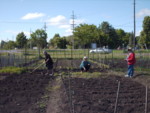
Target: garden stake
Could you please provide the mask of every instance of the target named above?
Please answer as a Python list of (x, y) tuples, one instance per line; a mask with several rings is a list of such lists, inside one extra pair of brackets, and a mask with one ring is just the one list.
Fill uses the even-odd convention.
[(148, 103), (147, 105), (148, 99), (148, 88), (146, 84), (146, 92), (145, 105), (145, 113), (147, 113), (147, 109), (148, 105), (147, 107)]
[(117, 107), (119, 94), (120, 86), (120, 80), (118, 83), (118, 87), (116, 100), (114, 112), (115, 113), (117, 112)]

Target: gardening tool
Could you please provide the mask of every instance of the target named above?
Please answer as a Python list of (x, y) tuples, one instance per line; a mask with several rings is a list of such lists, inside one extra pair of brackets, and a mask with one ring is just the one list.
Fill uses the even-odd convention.
[[(32, 72), (29, 73), (32, 73), (40, 67), (46, 63), (44, 61), (43, 63), (39, 65), (35, 68), (34, 68)], [(47, 61), (46, 60), (46, 62), (47, 62)]]

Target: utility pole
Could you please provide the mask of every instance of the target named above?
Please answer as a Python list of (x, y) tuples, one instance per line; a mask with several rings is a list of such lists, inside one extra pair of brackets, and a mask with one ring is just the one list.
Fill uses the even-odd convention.
[[(30, 49), (32, 49), (32, 41), (30, 40)], [(32, 32), (30, 28), (30, 38), (31, 40), (31, 34)]]
[(136, 35), (135, 37), (136, 33), (136, 26), (135, 13), (135, 0), (134, 0), (134, 4), (133, 2), (134, 8), (134, 32), (133, 41), (133, 45), (135, 51), (135, 39)]
[[(71, 23), (72, 27), (72, 34), (74, 34), (75, 21), (73, 20), (75, 19), (74, 10), (72, 13), (71, 19), (72, 17), (72, 25)], [(73, 35), (72, 41), (72, 45), (73, 47), (72, 48), (74, 49), (74, 37)]]
[(44, 30), (46, 33), (47, 26), (45, 21), (44, 26)]

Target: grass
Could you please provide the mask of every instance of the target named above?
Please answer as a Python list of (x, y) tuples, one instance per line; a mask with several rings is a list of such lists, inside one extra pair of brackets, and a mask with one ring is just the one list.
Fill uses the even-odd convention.
[(45, 89), (50, 92), (52, 91), (55, 91), (59, 89), (60, 89), (61, 86), (57, 85), (55, 86), (51, 87), (53, 86), (49, 86)]
[(3, 67), (5, 68), (1, 68), (0, 73), (6, 73), (15, 74), (19, 74), (23, 73), (27, 71), (26, 68), (14, 67)]
[(150, 69), (148, 68), (137, 67), (136, 69), (135, 67), (135, 71), (144, 72), (150, 72)]
[(75, 77), (84, 78), (97, 78), (102, 76), (103, 75), (99, 72), (92, 72), (94, 73), (88, 72), (82, 72), (84, 73), (78, 72), (72, 72), (71, 75), (71, 77)]

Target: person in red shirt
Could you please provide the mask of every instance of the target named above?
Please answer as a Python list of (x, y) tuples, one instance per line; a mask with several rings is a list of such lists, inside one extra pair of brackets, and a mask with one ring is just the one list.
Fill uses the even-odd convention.
[(128, 75), (125, 75), (125, 77), (133, 77), (134, 73), (134, 65), (136, 61), (135, 56), (135, 54), (132, 50), (132, 48), (128, 48), (128, 55), (126, 59), (125, 60), (127, 61), (128, 67)]

